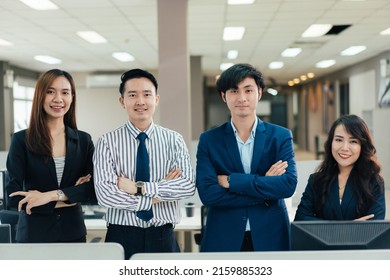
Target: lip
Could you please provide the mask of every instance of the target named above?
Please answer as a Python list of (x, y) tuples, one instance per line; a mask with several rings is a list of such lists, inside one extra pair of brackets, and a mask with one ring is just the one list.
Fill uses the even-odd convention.
[(135, 108), (135, 111), (139, 112), (143, 112), (148, 110), (145, 108)]
[(351, 155), (346, 154), (342, 154), (340, 153), (338, 154), (341, 159), (347, 159), (351, 157)]

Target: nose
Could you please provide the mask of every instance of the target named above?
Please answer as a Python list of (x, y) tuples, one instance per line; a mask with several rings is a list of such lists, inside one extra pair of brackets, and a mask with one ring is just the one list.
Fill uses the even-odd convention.
[(348, 141), (344, 141), (342, 147), (343, 150), (348, 150), (349, 148), (349, 142)]
[(239, 93), (239, 100), (242, 101), (246, 101), (246, 99), (245, 92), (241, 91), (239, 91), (238, 95)]
[(56, 92), (53, 97), (53, 101), (56, 102), (62, 102), (61, 92), (60, 94), (60, 92)]
[(144, 103), (144, 98), (142, 96), (138, 96), (136, 103), (138, 105), (143, 105)]

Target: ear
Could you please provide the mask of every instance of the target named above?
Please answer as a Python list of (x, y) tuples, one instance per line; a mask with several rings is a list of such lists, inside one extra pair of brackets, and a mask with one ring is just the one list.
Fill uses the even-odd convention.
[(121, 107), (125, 109), (124, 99), (121, 95), (121, 97), (119, 97), (119, 102), (121, 106)]
[(222, 92), (220, 94), (223, 101), (226, 103), (226, 93)]
[(258, 94), (259, 92), (258, 101), (262, 100), (261, 99), (262, 95), (262, 90), (260, 87)]

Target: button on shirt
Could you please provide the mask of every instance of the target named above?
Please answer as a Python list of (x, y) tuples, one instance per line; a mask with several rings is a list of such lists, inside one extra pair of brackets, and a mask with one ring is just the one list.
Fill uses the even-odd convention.
[[(255, 117), (255, 122), (252, 128), (252, 130), (250, 136), (245, 143), (242, 141), (237, 132), (237, 130), (234, 125), (232, 120), (231, 119), (231, 124), (235, 135), (242, 163), (245, 174), (250, 174), (251, 172), (251, 165), (253, 153), (255, 136), (256, 128), (258, 123), (258, 119), (256, 118)], [(246, 231), (250, 231), (250, 227), (249, 218), (247, 221), (246, 227)]]
[[(136, 166), (136, 154), (139, 142), (136, 136), (141, 132), (129, 120), (125, 125), (100, 137), (97, 143), (93, 159), (94, 163), (94, 180), (97, 197), (99, 204), (108, 208), (106, 218), (107, 222), (112, 224), (136, 226), (144, 228), (152, 226), (159, 226), (169, 223), (176, 224), (180, 222), (179, 200), (193, 195), (195, 191), (195, 181), (188, 151), (182, 136), (176, 132), (152, 123), (148, 129), (144, 131), (147, 135), (146, 144), (150, 160), (150, 182), (145, 182), (145, 193), (141, 196), (131, 195), (119, 189), (117, 185), (118, 176), (126, 177), (135, 182)], [(154, 217), (147, 223), (136, 216), (137, 210), (149, 210), (152, 206)], [(165, 180), (166, 175), (175, 167), (181, 168), (181, 177), (171, 180)], [(160, 202), (152, 205), (152, 198), (157, 198)]]

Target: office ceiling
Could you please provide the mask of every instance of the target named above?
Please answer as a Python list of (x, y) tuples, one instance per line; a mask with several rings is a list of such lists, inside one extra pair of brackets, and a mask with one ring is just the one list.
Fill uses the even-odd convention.
[[(390, 36), (383, 36), (378, 33), (390, 27), (390, 0), (349, 1), (333, 0), (256, 0), (253, 5), (228, 6), (225, 0), (188, 0), (188, 43), (190, 55), (202, 56), (202, 69), (206, 75), (214, 76), (220, 73), (219, 67), (222, 62), (248, 62), (261, 69), (269, 80), (281, 84), (308, 72), (314, 72), (318, 77), (375, 56), (390, 49)], [(0, 0), (0, 39), (12, 42), (13, 46), (0, 46), (0, 60), (8, 61), (13, 65), (40, 71), (55, 67), (74, 72), (82, 71), (95, 72), (123, 71), (135, 67), (139, 67), (152, 70), (158, 68), (158, 51), (157, 0), (51, 0), (61, 9), (53, 11), (39, 11), (33, 10), (17, 0)], [(336, 25), (352, 25), (338, 35), (328, 35), (320, 38), (302, 39), (301, 34), (313, 23), (330, 23)], [(222, 35), (224, 26), (246, 26), (246, 31), (241, 41), (222, 41)], [(76, 31), (94, 30), (107, 39), (109, 43), (101, 44), (90, 44), (77, 36)], [(352, 45), (364, 45), (368, 48), (358, 55), (350, 57), (341, 56), (340, 52)], [(49, 55), (63, 60), (61, 65), (49, 65), (32, 59), (36, 55)], [(135, 57), (135, 62), (120, 62), (111, 57), (111, 53), (125, 50)], [(302, 47), (302, 53), (293, 58), (281, 58), (281, 52), (288, 47)], [(327, 69), (315, 69), (314, 64), (325, 59), (335, 59), (337, 64)], [(285, 65), (283, 69), (271, 70), (267, 68), (271, 61), (283, 61)], [(226, 58), (227, 50), (238, 49), (238, 58), (231, 61)]]

